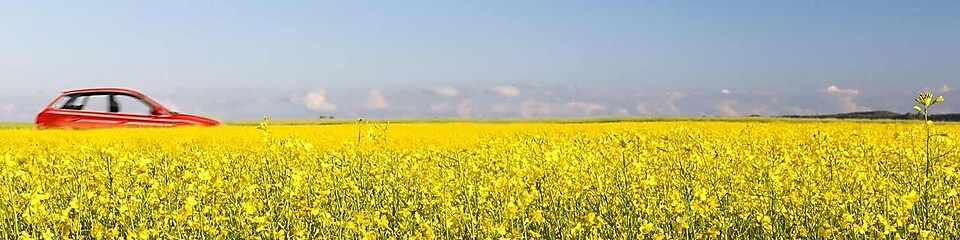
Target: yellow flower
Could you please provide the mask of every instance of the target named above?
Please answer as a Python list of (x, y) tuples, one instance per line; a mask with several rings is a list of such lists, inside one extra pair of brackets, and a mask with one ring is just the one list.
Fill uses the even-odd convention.
[(543, 216), (543, 211), (541, 210), (536, 210), (532, 212), (533, 217), (533, 221), (536, 223), (545, 223), (546, 221), (544, 217)]
[[(77, 238), (219, 238), (284, 239), (385, 238), (390, 239), (472, 238), (485, 239), (543, 238), (616, 239), (637, 236), (653, 238), (714, 238), (739, 229), (763, 229), (744, 233), (743, 238), (838, 238), (851, 234), (887, 238), (941, 238), (959, 233), (944, 227), (960, 217), (958, 198), (956, 152), (936, 151), (953, 148), (960, 125), (943, 124), (934, 130), (934, 155), (947, 154), (931, 162), (927, 178), (925, 142), (914, 140), (931, 130), (915, 122), (775, 121), (770, 122), (697, 120), (562, 124), (546, 123), (391, 123), (389, 132), (374, 122), (359, 128), (352, 123), (322, 125), (269, 125), (270, 132), (254, 130), (254, 126), (225, 126), (213, 128), (113, 129), (86, 131), (46, 131), (0, 129), (0, 175), (6, 182), (0, 185), (0, 216), (17, 216), (17, 229), (0, 229), (25, 239), (70, 236)], [(921, 95), (916, 108), (923, 111), (943, 98)], [(916, 209), (929, 210), (931, 223), (923, 226), (924, 214)], [(369, 128), (375, 141), (361, 139)]]

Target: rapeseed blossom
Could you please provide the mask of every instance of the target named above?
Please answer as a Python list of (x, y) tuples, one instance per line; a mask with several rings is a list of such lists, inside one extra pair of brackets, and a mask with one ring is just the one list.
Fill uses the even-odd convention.
[[(49, 239), (113, 238), (144, 239), (222, 238), (287, 239), (432, 239), (489, 238), (602, 239), (859, 238), (942, 239), (960, 236), (960, 156), (956, 150), (960, 125), (946, 124), (928, 126), (911, 122), (852, 122), (830, 121), (791, 122), (707, 121), (561, 124), (551, 123), (397, 123), (387, 124), (359, 120), (353, 124), (313, 126), (229, 126), (212, 128), (124, 129), (77, 131), (0, 130), (0, 238)], [(940, 101), (930, 96), (917, 101), (928, 106)]]

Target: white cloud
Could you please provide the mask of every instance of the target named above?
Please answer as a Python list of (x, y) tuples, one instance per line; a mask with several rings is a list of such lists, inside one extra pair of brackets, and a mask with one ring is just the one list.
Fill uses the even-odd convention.
[(432, 112), (444, 112), (448, 111), (452, 109), (452, 104), (445, 102), (439, 102), (435, 103), (431, 103), (429, 106), (429, 111)]
[(731, 94), (731, 91), (729, 89), (723, 88), (722, 90), (721, 88), (721, 93), (724, 94)]
[(567, 102), (562, 108), (563, 112), (569, 114), (584, 113), (588, 115), (592, 115), (597, 111), (605, 110), (607, 108), (603, 105), (598, 103), (590, 102), (585, 102), (573, 101), (571, 102)]
[(364, 107), (368, 109), (386, 109), (389, 105), (388, 101), (385, 98), (382, 93), (379, 89), (373, 89), (368, 92), (368, 100), (364, 103)]
[(428, 90), (429, 93), (439, 96), (448, 97), (453, 98), (451, 97), (456, 97), (459, 95), (459, 91), (456, 88), (448, 86), (439, 86)]
[(458, 116), (463, 117), (465, 118), (470, 117), (473, 115), (473, 101), (469, 99), (465, 99), (467, 100), (462, 100), (457, 106), (457, 112)]
[(0, 121), (23, 121), (33, 117), (25, 113), (17, 111), (18, 107), (12, 103), (0, 103)]
[(644, 102), (638, 102), (636, 105), (635, 109), (638, 114), (641, 115), (652, 115), (653, 113), (653, 112), (649, 110), (649, 109)]
[(859, 105), (855, 102), (855, 98), (859, 95), (859, 91), (855, 89), (846, 89), (840, 88), (835, 85), (832, 85), (823, 90), (823, 91), (827, 96), (830, 100), (834, 102), (835, 106), (838, 110), (847, 112), (860, 111), (866, 111), (870, 109)]
[(616, 112), (617, 115), (622, 116), (630, 116), (630, 114), (629, 109), (625, 108), (618, 108)]
[(944, 85), (937, 89), (937, 92), (941, 93), (945, 93), (950, 92), (954, 89), (952, 87), (947, 85)]
[(714, 104), (713, 108), (722, 114), (726, 116), (736, 116), (741, 115), (734, 109), (734, 105), (738, 105), (738, 101), (734, 100), (721, 100)]
[(763, 115), (776, 115), (776, 109), (779, 104), (779, 94), (772, 92), (742, 91), (744, 92), (732, 92), (729, 94), (721, 94), (716, 98), (707, 98), (703, 99), (704, 104), (708, 104), (717, 114), (725, 116)]
[(3, 113), (10, 114), (17, 110), (17, 106), (13, 104), (0, 104), (0, 112), (5, 112)]
[(796, 107), (791, 107), (787, 108), (787, 113), (794, 115), (812, 115), (817, 114), (817, 111), (813, 109)]
[(669, 92), (658, 94), (638, 94), (633, 96), (634, 106), (629, 109), (632, 114), (638, 116), (672, 116), (693, 115), (732, 116), (761, 115), (775, 115), (779, 109), (781, 96), (773, 92), (739, 91), (731, 91), (728, 95), (719, 90), (711, 93), (685, 92)]
[(528, 117), (548, 115), (552, 113), (551, 104), (544, 102), (538, 102), (531, 99), (526, 99), (521, 105), (518, 110), (521, 117), (530, 118)]
[(463, 99), (458, 103), (454, 104), (449, 102), (439, 102), (431, 103), (428, 107), (428, 111), (435, 113), (447, 112), (456, 111), (457, 116), (465, 118), (471, 117), (475, 114), (474, 103), (472, 99)]
[(517, 97), (520, 95), (520, 91), (516, 87), (508, 85), (499, 85), (497, 86), (493, 86), (487, 89), (488, 92), (504, 97)]
[(293, 103), (300, 103), (305, 105), (308, 109), (316, 111), (336, 111), (337, 107), (336, 105), (327, 101), (326, 96), (326, 91), (322, 89), (317, 89), (310, 92), (305, 96), (295, 95), (289, 99)]
[(761, 104), (757, 104), (750, 110), (751, 114), (763, 115), (767, 114), (767, 115), (771, 114), (775, 114), (775, 113), (770, 111), (770, 105), (765, 104), (767, 103), (763, 103)]
[(668, 92), (662, 95), (651, 95), (643, 96), (644, 100), (638, 101), (635, 107), (637, 114), (642, 115), (671, 115), (673, 116), (680, 115), (682, 111), (677, 104), (676, 101), (684, 98), (688, 95), (677, 92)]
[(839, 94), (858, 95), (859, 91), (855, 89), (844, 89), (840, 88), (835, 85), (831, 85), (824, 90), (824, 92), (834, 94)]
[(514, 107), (512, 103), (506, 102), (502, 102), (500, 103), (496, 103), (491, 106), (491, 111), (495, 113), (503, 113), (510, 112), (514, 110)]
[(675, 102), (677, 100), (684, 98), (685, 96), (684, 94), (675, 92), (669, 92), (668, 94), (667, 92), (667, 97), (665, 98), (664, 103), (667, 108), (671, 114), (676, 115), (677, 115), (681, 114), (681, 110)]
[(527, 99), (516, 109), (517, 113), (522, 117), (528, 118), (532, 117), (555, 116), (570, 116), (593, 115), (601, 113), (607, 108), (602, 104), (591, 102), (573, 101), (562, 103), (558, 103), (542, 102), (531, 99)]
[(943, 86), (935, 87), (924, 87), (920, 89), (920, 91), (925, 92), (931, 92), (937, 94), (941, 94), (950, 92), (954, 90), (952, 86), (946, 85), (941, 85)]

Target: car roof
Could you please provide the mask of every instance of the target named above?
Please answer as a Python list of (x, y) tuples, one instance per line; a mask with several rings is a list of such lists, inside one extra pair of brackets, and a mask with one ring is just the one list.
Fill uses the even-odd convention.
[(112, 92), (125, 93), (129, 94), (144, 95), (138, 91), (131, 89), (127, 88), (113, 87), (102, 87), (100, 88), (88, 88), (68, 90), (61, 93), (66, 94), (83, 93), (98, 92)]

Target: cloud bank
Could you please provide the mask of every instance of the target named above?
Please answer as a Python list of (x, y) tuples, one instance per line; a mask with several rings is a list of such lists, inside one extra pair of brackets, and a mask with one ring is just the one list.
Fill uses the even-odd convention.
[(838, 87), (835, 85), (831, 85), (822, 91), (833, 103), (835, 107), (840, 111), (848, 112), (859, 111), (867, 111), (870, 109), (857, 104), (855, 100), (861, 93), (856, 89), (845, 89)]
[(647, 95), (641, 96), (641, 100), (636, 101), (634, 108), (639, 115), (644, 116), (660, 115), (675, 116), (681, 115), (682, 112), (677, 102), (687, 97), (687, 94), (676, 92), (668, 92), (661, 95)]
[[(902, 112), (908, 111), (915, 92), (911, 91), (901, 99), (868, 94), (862, 89), (830, 83), (824, 87), (780, 93), (745, 89), (708, 88), (704, 91), (667, 91), (653, 93), (642, 90), (618, 94), (605, 90), (572, 87), (564, 85), (499, 85), (479, 88), (476, 95), (464, 94), (468, 90), (447, 86), (408, 89), (376, 87), (370, 88), (328, 90), (323, 88), (309, 88), (301, 93), (296, 89), (233, 89), (229, 91), (177, 91), (169, 94), (157, 93), (156, 99), (172, 110), (207, 115), (224, 119), (252, 119), (264, 116), (298, 118), (314, 116), (317, 112), (340, 118), (362, 117), (375, 118), (423, 118), (448, 117), (511, 118), (617, 116), (695, 116), (800, 115), (880, 109)], [(17, 96), (12, 95), (0, 96), (0, 121), (29, 121), (39, 108), (48, 101), (48, 93)], [(949, 99), (957, 98), (951, 85), (935, 85), (920, 89), (945, 95)], [(953, 111), (949, 101), (935, 111)]]
[[(547, 101), (540, 101), (532, 99), (525, 99), (515, 110), (518, 115), (525, 118), (559, 116), (592, 116), (609, 114), (603, 111), (608, 108), (603, 104), (594, 102), (578, 101), (572, 101), (556, 103)], [(502, 110), (507, 108), (501, 107)]]
[(6, 104), (0, 103), (0, 112), (4, 113), (5, 114), (10, 114), (15, 112), (17, 108), (16, 105), (9, 103)]
[(456, 88), (448, 86), (440, 86), (427, 90), (427, 92), (434, 95), (439, 96), (450, 98), (456, 97), (459, 95), (459, 91)]
[(942, 87), (937, 88), (937, 92), (941, 93), (948, 93), (953, 91), (953, 88), (951, 86), (947, 85), (940, 86)]
[(520, 90), (517, 88), (513, 86), (507, 85), (500, 85), (496, 86), (492, 86), (487, 89), (487, 92), (490, 93), (503, 97), (516, 97), (520, 96)]
[(385, 109), (389, 107), (389, 104), (379, 89), (373, 89), (368, 92), (368, 100), (362, 105), (367, 109)]
[(296, 95), (290, 98), (290, 102), (294, 103), (303, 104), (307, 109), (315, 111), (329, 111), (327, 112), (337, 111), (338, 107), (334, 104), (327, 101), (326, 96), (326, 91), (322, 89), (317, 89), (307, 93), (306, 96), (302, 96)]
[(465, 99), (460, 102), (457, 106), (456, 110), (459, 117), (467, 118), (473, 116), (474, 110), (474, 104), (472, 100), (470, 99)]

